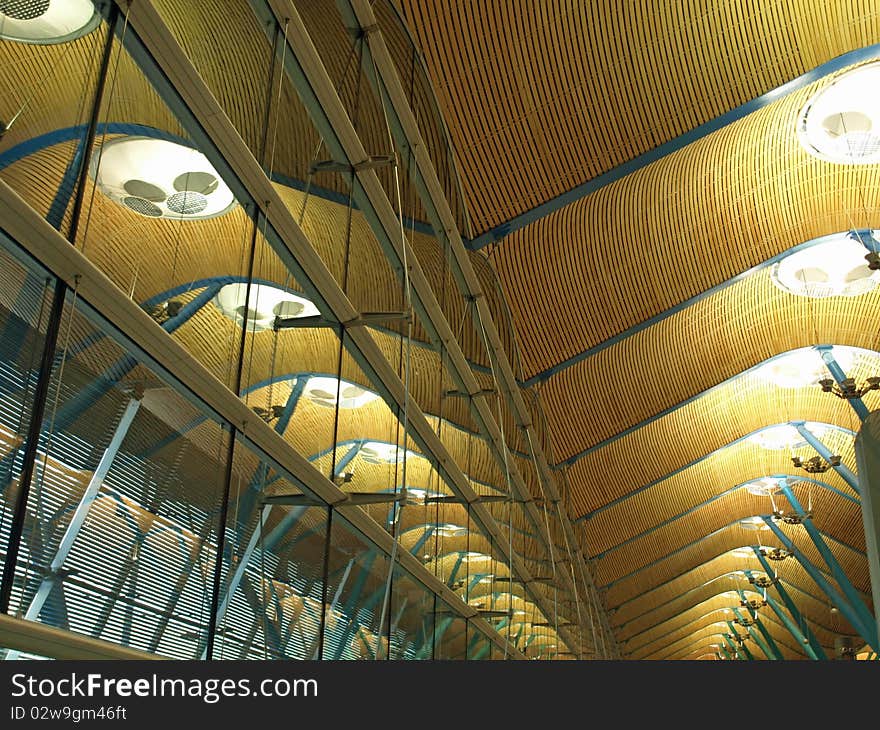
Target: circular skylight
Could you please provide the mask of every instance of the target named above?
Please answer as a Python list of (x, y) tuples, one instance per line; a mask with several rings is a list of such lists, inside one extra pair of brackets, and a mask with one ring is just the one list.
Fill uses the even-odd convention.
[[(806, 347), (791, 351), (771, 359), (755, 370), (755, 375), (782, 388), (799, 388), (817, 384), (820, 380), (831, 376), (819, 351), (811, 347)], [(869, 352), (854, 348), (839, 346), (833, 346), (832, 351), (834, 358), (845, 373), (851, 370), (860, 352)]]
[(772, 270), (772, 279), (777, 286), (790, 293), (800, 296), (819, 298), (834, 296), (857, 296), (875, 288), (880, 280), (880, 270), (871, 270), (865, 258), (869, 251), (863, 245), (846, 234), (829, 241), (804, 248), (788, 255), (775, 264)]
[(770, 477), (764, 477), (750, 482), (744, 485), (744, 488), (750, 493), (757, 496), (769, 496), (779, 493), (781, 487), (780, 483), (781, 479)]
[(737, 548), (731, 551), (732, 556), (738, 559), (744, 559), (754, 557), (754, 552), (752, 547), (743, 547)]
[[(788, 450), (804, 447), (808, 443), (793, 425), (782, 424), (765, 428), (749, 436), (749, 442), (768, 450)], [(807, 423), (805, 427), (819, 439), (827, 432), (828, 428), (824, 424)]]
[(880, 63), (873, 62), (865, 64), (840, 75), (828, 86), (815, 95), (805, 106), (799, 116), (797, 130), (800, 142), (809, 153), (831, 162), (854, 164), (868, 164), (880, 162), (880, 96), (876, 93), (880, 85)]
[(247, 283), (230, 283), (222, 287), (213, 301), (223, 314), (250, 331), (261, 331), (273, 328), (277, 317), (290, 318), (295, 317), (316, 316), (320, 312), (308, 299), (275, 286), (263, 284), (251, 284), (249, 295)]
[(178, 220), (201, 220), (225, 214), (235, 206), (234, 196), (202, 153), (190, 147), (166, 140), (135, 136), (125, 136), (108, 141), (94, 157), (90, 172), (100, 191), (119, 204), (140, 215), (153, 218), (168, 218)]
[(89, 33), (99, 25), (101, 18), (91, 0), (3, 0), (0, 4), (0, 38), (13, 41), (41, 44), (52, 44), (70, 41)]
[(741, 520), (739, 524), (745, 529), (754, 530), (765, 530), (770, 529), (760, 516), (753, 516)]
[(369, 463), (382, 464), (394, 464), (403, 462), (404, 458), (411, 459), (421, 456), (409, 450), (405, 450), (395, 444), (380, 442), (367, 442), (361, 448), (358, 454), (361, 458)]
[[(371, 402), (379, 398), (378, 394), (345, 380), (338, 381), (335, 377), (325, 376), (310, 377), (304, 389), (304, 396), (316, 405), (325, 407), (334, 408), (338, 405), (340, 409), (354, 409)], [(363, 447), (360, 451), (363, 455)]]

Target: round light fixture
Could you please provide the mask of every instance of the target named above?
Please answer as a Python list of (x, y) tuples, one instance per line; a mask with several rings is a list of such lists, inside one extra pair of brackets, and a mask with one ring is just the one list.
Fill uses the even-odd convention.
[[(817, 384), (819, 380), (829, 377), (829, 372), (819, 351), (811, 347), (807, 347), (793, 350), (771, 359), (756, 369), (753, 374), (782, 388), (799, 388)], [(856, 361), (857, 349), (843, 346), (835, 346), (831, 349), (835, 359), (845, 372), (850, 371)]]
[(395, 464), (403, 462), (405, 457), (407, 460), (420, 457), (420, 455), (412, 451), (403, 449), (395, 444), (380, 442), (366, 442), (361, 448), (358, 454), (365, 462), (376, 464)]
[(754, 550), (750, 547), (741, 547), (735, 549), (730, 552), (732, 556), (738, 559), (745, 559), (749, 558), (754, 557)]
[(249, 293), (247, 283), (231, 283), (222, 287), (215, 298), (214, 303), (223, 314), (233, 320), (240, 326), (254, 332), (273, 328), (276, 317), (301, 317), (318, 315), (319, 311), (308, 299), (275, 286), (263, 284), (252, 284)]
[(769, 477), (764, 477), (750, 482), (744, 485), (744, 488), (751, 494), (765, 497), (779, 493), (781, 488), (780, 479)]
[(769, 528), (760, 516), (751, 516), (740, 521), (740, 526), (746, 529), (753, 530), (767, 530)]
[(338, 381), (336, 378), (327, 376), (310, 377), (304, 389), (304, 395), (308, 400), (316, 405), (331, 408), (335, 408), (338, 404), (341, 409), (351, 409), (360, 407), (379, 398), (378, 394), (345, 380)]
[(91, 0), (3, 0), (0, 4), (0, 39), (37, 44), (54, 44), (68, 42), (91, 32), (101, 23), (101, 17)]
[[(804, 447), (807, 443), (804, 438), (795, 427), (787, 424), (783, 424), (768, 427), (749, 436), (747, 441), (767, 450), (789, 450)], [(823, 424), (811, 423), (805, 423), (806, 428), (820, 439), (828, 431), (828, 427)]]
[(450, 523), (446, 523), (435, 527), (435, 531), (438, 536), (445, 537), (461, 537), (468, 534), (468, 527)]
[(124, 136), (106, 142), (92, 162), (90, 172), (99, 190), (117, 203), (142, 216), (153, 218), (168, 218), (178, 220), (202, 220), (225, 214), (236, 205), (234, 196), (202, 153), (190, 147), (162, 139), (138, 136)]
[(797, 132), (801, 145), (811, 154), (831, 162), (850, 164), (869, 164), (880, 162), (880, 99), (876, 92), (880, 82), (880, 61), (865, 64), (841, 74), (828, 86), (811, 98), (801, 111), (797, 125)]
[(796, 295), (817, 298), (836, 296), (857, 296), (875, 288), (880, 280), (880, 270), (871, 270), (865, 257), (868, 252), (866, 247), (845, 233), (835, 239), (798, 250), (786, 256), (773, 266), (771, 277), (774, 283), (783, 290)]

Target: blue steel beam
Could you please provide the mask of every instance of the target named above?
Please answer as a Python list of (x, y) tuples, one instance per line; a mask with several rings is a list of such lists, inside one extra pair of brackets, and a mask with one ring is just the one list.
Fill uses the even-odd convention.
[[(764, 626), (760, 618), (756, 615), (751, 622), (746, 628), (749, 634), (765, 655), (768, 660), (781, 660), (782, 657), (771, 635)], [(738, 607), (733, 607), (732, 611), (740, 623), (745, 624), (747, 620)]]
[[(847, 377), (842, 368), (833, 355), (833, 348), (826, 346), (815, 347), (819, 352), (828, 370), (838, 385), (843, 387), (843, 382)], [(862, 422), (868, 417), (869, 412), (862, 399), (860, 398), (848, 398), (847, 400)]]
[[(798, 626), (803, 626), (803, 632), (812, 651), (818, 659), (826, 659), (825, 653), (820, 641), (812, 630), (788, 592), (782, 584), (782, 580), (778, 580), (773, 586), (785, 607), (796, 622)], [(757, 547), (753, 547), (755, 554), (767, 576), (771, 578), (778, 578), (775, 571), (770, 565), (767, 559)], [(748, 569), (745, 574), (751, 577), (754, 573)]]
[(469, 241), (466, 245), (474, 251), (492, 243), (496, 243), (512, 233), (582, 198), (707, 136), (788, 95), (848, 66), (877, 58), (880, 54), (880, 44), (853, 50), (836, 57), (793, 79), (684, 133), (605, 172), (497, 226)]
[[(693, 645), (706, 641), (708, 637), (699, 637), (691, 640), (690, 635), (670, 644), (664, 648), (665, 655), (655, 657), (658, 659), (670, 659), (680, 655)], [(779, 639), (777, 641), (779, 646), (786, 649), (795, 654), (802, 655), (803, 651), (799, 647), (793, 646)], [(784, 632), (788, 633), (782, 624), (773, 619), (773, 625), (781, 627)], [(710, 636), (721, 636), (720, 631), (716, 634), (710, 634)], [(648, 656), (654, 658), (654, 653)]]
[[(742, 642), (738, 642), (740, 650), (745, 654), (746, 658), (750, 661), (754, 661), (754, 657), (751, 652), (746, 643), (745, 637)], [(736, 628), (734, 623), (728, 620), (726, 623), (732, 635), (740, 635)]]
[[(807, 428), (805, 422), (801, 421), (793, 421), (791, 423), (810, 446), (812, 446), (823, 459), (830, 463), (834, 456), (824, 443)], [(844, 464), (840, 464), (832, 467), (856, 493), (859, 494), (858, 480), (854, 473)]]
[(793, 543), (778, 526), (770, 516), (765, 516), (764, 520), (787, 550), (794, 555), (797, 560), (843, 615), (858, 632), (867, 643), (876, 651), (878, 646), (876, 625), (866, 627), (860, 615), (838, 591), (832, 586), (819, 569), (814, 566)]
[(796, 513), (804, 517), (802, 523), (821, 556), (831, 571), (832, 576), (844, 594), (846, 599), (857, 614), (866, 628), (875, 625), (874, 618), (861, 598), (850, 580), (826, 544), (811, 518), (806, 516), (806, 512), (789, 486), (785, 485), (782, 490), (789, 503)]
[(820, 646), (818, 651), (814, 647), (809, 637), (803, 633), (799, 624), (794, 621), (772, 597), (767, 596), (766, 601), (773, 611), (795, 639), (797, 645), (803, 647), (804, 651), (811, 660), (823, 660), (827, 658), (824, 653), (824, 649)]

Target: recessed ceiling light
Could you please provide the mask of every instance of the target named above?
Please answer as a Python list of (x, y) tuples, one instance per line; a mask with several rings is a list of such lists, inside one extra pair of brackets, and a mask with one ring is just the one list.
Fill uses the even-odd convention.
[(248, 287), (246, 283), (232, 283), (222, 287), (213, 301), (223, 314), (232, 319), (240, 326), (245, 327), (250, 331), (261, 331), (273, 328), (276, 317), (294, 317), (315, 316), (321, 313), (308, 299), (275, 286), (260, 284), (252, 284), (248, 295)]
[(868, 251), (865, 246), (845, 233), (829, 241), (798, 250), (786, 256), (774, 265), (771, 273), (773, 282), (785, 291), (796, 295), (817, 298), (836, 296), (857, 296), (875, 288), (880, 280), (880, 270), (871, 270), (865, 258)]
[[(819, 351), (811, 347), (793, 350), (771, 359), (759, 367), (754, 372), (755, 376), (783, 388), (799, 388), (817, 384), (819, 380), (828, 377), (829, 373)], [(850, 371), (855, 363), (857, 352), (856, 348), (833, 346), (832, 354), (844, 372)]]
[(202, 153), (190, 147), (166, 140), (137, 136), (124, 136), (106, 142), (93, 160), (90, 171), (100, 191), (117, 203), (142, 216), (153, 218), (168, 218), (178, 220), (202, 220), (225, 214), (235, 206), (235, 197)]
[(798, 119), (797, 132), (802, 146), (811, 154), (831, 162), (854, 164), (868, 164), (880, 162), (880, 100), (876, 91), (880, 84), (880, 62), (871, 62), (841, 74), (829, 85), (820, 91), (805, 105)]
[(54, 44), (70, 41), (89, 33), (100, 24), (101, 17), (91, 0), (3, 0), (0, 4), (0, 39), (37, 44)]
[[(317, 376), (309, 378), (303, 394), (310, 402), (323, 407), (335, 408), (338, 404), (341, 409), (351, 409), (360, 407), (379, 398), (378, 394), (345, 380), (338, 381), (336, 378), (327, 376)], [(363, 446), (361, 452), (365, 451)]]

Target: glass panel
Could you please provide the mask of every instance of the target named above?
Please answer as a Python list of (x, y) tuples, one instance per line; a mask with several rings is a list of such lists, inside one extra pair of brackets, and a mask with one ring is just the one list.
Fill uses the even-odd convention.
[(328, 562), (328, 579), (326, 595), (327, 619), (322, 658), (333, 660), (346, 659), (367, 660), (384, 657), (387, 650), (387, 638), (381, 636), (380, 623), (388, 576), (388, 561), (385, 555), (366, 542), (346, 524), (343, 515), (333, 514)]
[(201, 414), (135, 358), (123, 352), (91, 324), (69, 298), (62, 318), (61, 339), (52, 377), (15, 580), (10, 611), (16, 615), (137, 648), (183, 658), (198, 656), (204, 640), (215, 549), (210, 545), (217, 523), (228, 434)]
[(239, 439), (234, 454), (223, 576), (218, 607), (218, 635), (214, 658), (291, 659), (309, 659), (315, 656), (320, 618), (328, 509), (323, 506), (310, 506), (303, 501), (288, 505), (265, 502), (303, 494), (301, 489), (273, 469)]

